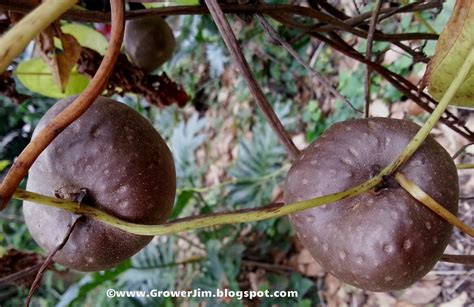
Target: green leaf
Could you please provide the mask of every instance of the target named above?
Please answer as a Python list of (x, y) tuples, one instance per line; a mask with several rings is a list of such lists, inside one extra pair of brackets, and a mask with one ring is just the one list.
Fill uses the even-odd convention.
[(0, 172), (4, 170), (6, 167), (10, 165), (10, 161), (6, 160), (0, 160)]
[(194, 193), (193, 191), (182, 191), (177, 198), (176, 203), (174, 207), (171, 215), (169, 219), (172, 220), (177, 218), (185, 208), (189, 201), (192, 197)]
[[(457, 73), (463, 64), (465, 59), (474, 46), (474, 0), (458, 0), (451, 16), (437, 43), (435, 55), (430, 62), (424, 77), (424, 83), (428, 85), (429, 90), (432, 96), (437, 99), (441, 99)], [(474, 108), (474, 68), (472, 68), (462, 85), (455, 94), (451, 103), (453, 105)]]
[(47, 97), (56, 98), (62, 98), (81, 93), (86, 88), (90, 81), (89, 79), (77, 72), (76, 68), (73, 69), (64, 92), (62, 92), (58, 85), (57, 85), (47, 64), (42, 59), (37, 58), (25, 61), (24, 61), (18, 65), (15, 74), (21, 83), (29, 90)]
[(162, 3), (143, 3), (146, 8), (155, 8), (173, 6), (180, 6), (195, 5), (199, 5), (199, 0), (175, 0), (171, 2), (173, 3), (166, 2)]
[(96, 51), (102, 55), (104, 55), (106, 50), (108, 46), (108, 42), (106, 38), (99, 32), (90, 27), (84, 25), (72, 23), (68, 24), (62, 26), (61, 29), (63, 32), (71, 35), (75, 37), (81, 46), (86, 47), (92, 49)]

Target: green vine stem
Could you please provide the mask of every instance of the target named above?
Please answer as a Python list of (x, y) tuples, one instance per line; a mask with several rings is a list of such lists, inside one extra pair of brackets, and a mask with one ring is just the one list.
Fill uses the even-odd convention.
[(218, 225), (258, 221), (282, 216), (314, 207), (335, 202), (344, 199), (358, 195), (371, 189), (381, 182), (381, 177), (375, 177), (370, 180), (360, 185), (342, 192), (327, 195), (286, 205), (281, 203), (261, 207), (252, 209), (247, 209), (226, 213), (219, 213), (192, 217), (180, 219), (165, 224), (157, 225), (144, 225), (127, 222), (110, 215), (96, 208), (89, 206), (66, 200), (59, 199), (17, 189), (12, 197), (20, 200), (27, 201), (62, 209), (98, 220), (104, 223), (118, 228), (131, 233), (142, 235), (161, 235), (170, 234)]
[(13, 196), (14, 198), (63, 209), (74, 213), (84, 215), (131, 233), (143, 235), (161, 235), (170, 234), (218, 225), (257, 221), (282, 216), (355, 196), (365, 192), (375, 187), (382, 181), (382, 177), (391, 174), (412, 155), (423, 142), (441, 116), (464, 79), (467, 75), (474, 62), (474, 48), (465, 60), (464, 64), (435, 109), (424, 125), (397, 158), (378, 175), (359, 185), (344, 191), (290, 204), (275, 204), (258, 208), (241, 210), (233, 212), (191, 217), (177, 220), (162, 225), (144, 225), (132, 223), (121, 220), (93, 207), (65, 200), (50, 197), (17, 189)]
[(468, 164), (460, 163), (462, 164), (458, 164), (456, 165), (457, 169), (472, 169), (474, 168), (474, 164)]
[(398, 172), (395, 174), (395, 178), (404, 189), (414, 198), (437, 214), (442, 218), (451, 224), (455, 226), (472, 237), (474, 237), (474, 229), (460, 220), (453, 214), (445, 208), (425, 192), (417, 185), (402, 174)]
[(45, 1), (30, 13), (23, 18), (10, 30), (0, 38), (0, 72), (3, 72), (12, 61), (16, 57), (20, 54), (31, 40), (69, 9), (76, 4), (77, 0), (65, 0), (61, 1), (53, 0)]
[(398, 169), (398, 167), (408, 160), (424, 141), (432, 129), (441, 117), (452, 99), (466, 77), (474, 63), (474, 47), (467, 57), (458, 73), (453, 80), (436, 107), (433, 111), (431, 115), (410, 142), (400, 154), (395, 161), (381, 171), (381, 175), (389, 175)]

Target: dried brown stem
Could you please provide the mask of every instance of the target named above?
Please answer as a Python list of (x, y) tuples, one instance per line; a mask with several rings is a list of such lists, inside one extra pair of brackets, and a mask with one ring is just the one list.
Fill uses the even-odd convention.
[(28, 307), (33, 296), (36, 291), (40, 285), (41, 280), (45, 272), (48, 268), (53, 262), (53, 258), (59, 250), (60, 250), (64, 247), (73, 231), (78, 222), (82, 216), (78, 216), (74, 221), (69, 228), (64, 238), (60, 244), (50, 253), (43, 263), (38, 271), (30, 289), (27, 297), (25, 305)]
[[(299, 15), (305, 17), (312, 17), (307, 15), (308, 8), (296, 5), (268, 4), (222, 4), (222, 10), (226, 13), (246, 14), (257, 13), (264, 14), (282, 12)], [(127, 12), (125, 16), (126, 19), (136, 19), (148, 15), (159, 15), (163, 16), (174, 15), (200, 15), (209, 14), (209, 10), (205, 7), (201, 6), (173, 6), (167, 7), (149, 9), (135, 10)], [(110, 22), (111, 16), (109, 13), (76, 9), (71, 9), (62, 16), (63, 19), (74, 21), (91, 22)], [(36, 6), (29, 0), (0, 0), (0, 8), (4, 10), (9, 10), (22, 13), (26, 13), (32, 10)], [(425, 10), (438, 5), (427, 0), (427, 3), (412, 3), (399, 8), (389, 8), (381, 11), (383, 13), (392, 15), (398, 13), (402, 13)], [(351, 23), (360, 23), (371, 17), (370, 11), (351, 18)]]
[(317, 72), (309, 65), (308, 65), (293, 47), (287, 42), (281, 38), (275, 30), (266, 20), (262, 15), (258, 14), (256, 16), (262, 27), (268, 34), (284, 48), (295, 58), (295, 60), (308, 70), (309, 73), (325, 88), (332, 94), (343, 101), (347, 104), (356, 112), (362, 113), (362, 111), (358, 110), (349, 100), (338, 92), (329, 82), (325, 77), (321, 75)]
[[(429, 104), (436, 106), (438, 102), (425, 93), (418, 90), (418, 88), (405, 78), (391, 71), (379, 64), (365, 59), (362, 55), (346, 43), (340, 38), (336, 40), (334, 37), (329, 38), (321, 34), (315, 33), (311, 33), (312, 36), (326, 43), (338, 51), (360, 62), (370, 66), (373, 70), (377, 72), (396, 88), (416, 103), (425, 110), (431, 113), (435, 108)], [(470, 141), (474, 141), (474, 133), (468, 128), (455, 116), (450, 111), (445, 111), (445, 115), (440, 120), (453, 130), (463, 136)]]
[(258, 84), (248, 64), (229, 24), (223, 12), (218, 3), (214, 0), (205, 0), (210, 12), (233, 59), (235, 61), (248, 85), (251, 93), (264, 114), (265, 117), (280, 140), (286, 149), (291, 159), (295, 159), (299, 155), (299, 150), (294, 144), (266, 98), (262, 90)]
[(471, 146), (472, 145), (474, 145), (474, 142), (471, 142), (461, 147), (452, 157), (453, 161), (454, 160), (462, 154), (466, 149), (467, 148)]
[(474, 255), (457, 255), (445, 254), (441, 257), (440, 261), (454, 263), (458, 264), (462, 264), (472, 266), (474, 266)]
[(112, 72), (120, 51), (124, 30), (124, 3), (120, 0), (112, 0), (112, 23), (113, 31), (105, 57), (92, 81), (81, 95), (75, 99), (75, 101), (50, 122), (28, 145), (19, 156), (7, 174), (0, 186), (0, 210), (5, 208), (19, 184), (26, 174), (33, 163), (47, 146), (67, 127), (85, 112), (88, 108), (95, 100), (98, 95), (103, 91), (107, 84), (108, 79)]
[[(382, 0), (378, 0), (376, 7), (372, 14), (368, 35), (367, 40), (367, 45), (365, 59), (370, 61), (372, 57), (372, 52), (373, 40), (380, 11), (382, 4)], [(369, 118), (370, 98), (371, 76), (372, 69), (370, 67), (370, 66), (366, 66), (365, 81), (365, 99), (364, 114), (364, 118)]]

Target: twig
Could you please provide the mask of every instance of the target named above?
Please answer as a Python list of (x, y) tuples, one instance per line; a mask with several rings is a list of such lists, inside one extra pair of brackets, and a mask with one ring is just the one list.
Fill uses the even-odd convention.
[[(256, 13), (267, 14), (271, 13), (284, 12), (305, 17), (312, 17), (308, 15), (308, 8), (303, 6), (284, 4), (262, 4), (253, 3), (249, 4), (222, 4), (222, 10), (226, 13), (247, 14)], [(128, 11), (125, 16), (127, 20), (141, 18), (145, 16), (152, 15), (168, 16), (173, 15), (202, 15), (209, 14), (209, 10), (203, 6), (172, 6), (166, 7)], [(71, 9), (63, 14), (62, 19), (74, 21), (91, 22), (108, 22), (112, 19), (110, 13), (76, 9)], [(34, 9), (35, 7), (30, 0), (0, 0), (0, 8), (17, 12), (26, 13)], [(425, 10), (431, 8), (436, 7), (436, 3), (428, 3), (422, 4), (413, 3), (399, 8), (390, 8), (382, 10), (383, 13), (391, 13), (391, 15), (398, 13), (404, 13), (414, 11)], [(352, 23), (360, 23), (371, 16), (370, 12), (351, 18)]]
[[(311, 35), (320, 40), (326, 43), (338, 51), (360, 62), (370, 66), (396, 88), (416, 103), (425, 110), (431, 112), (435, 109), (428, 104), (431, 103), (436, 105), (437, 103), (432, 97), (423, 92), (419, 92), (418, 88), (405, 78), (391, 71), (379, 64), (371, 61), (367, 61), (363, 56), (345, 42), (341, 40), (336, 41), (328, 38), (322, 34), (312, 33)], [(463, 136), (470, 141), (474, 141), (474, 135), (471, 130), (464, 125), (449, 111), (445, 110), (444, 115), (440, 120), (453, 130)]]
[(467, 265), (474, 266), (474, 255), (457, 255), (445, 254), (441, 257), (440, 261), (454, 263)]
[(13, 274), (0, 278), (0, 286), (10, 284), (19, 279), (21, 279), (34, 273), (38, 272), (41, 267), (44, 264), (40, 263), (38, 264), (37, 264), (22, 270)]
[(343, 101), (347, 104), (356, 112), (362, 113), (362, 111), (358, 110), (348, 99), (339, 93), (329, 82), (329, 81), (317, 72), (303, 60), (301, 56), (296, 52), (290, 44), (280, 37), (273, 27), (269, 24), (263, 16), (257, 13), (256, 17), (265, 31), (276, 41), (286, 49), (296, 60), (299, 63), (308, 70), (309, 73), (325, 88), (337, 98), (341, 99)]
[(454, 160), (462, 154), (469, 146), (474, 145), (474, 142), (471, 142), (461, 147), (452, 157), (453, 161)]
[(441, 217), (448, 222), (458, 228), (472, 237), (474, 237), (474, 229), (464, 223), (456, 217), (456, 216), (446, 209), (430, 196), (426, 193), (417, 185), (413, 182), (400, 173), (395, 173), (395, 178), (406, 191), (416, 199)]
[[(372, 14), (368, 35), (367, 40), (366, 54), (365, 59), (371, 61), (372, 55), (373, 40), (380, 11), (382, 4), (382, 0), (378, 0), (376, 7)], [(370, 99), (371, 75), (372, 70), (370, 66), (366, 66), (365, 83), (365, 99), (364, 114), (364, 118), (369, 118)]]
[(295, 159), (300, 152), (291, 139), (266, 98), (265, 95), (255, 79), (249, 66), (239, 46), (232, 30), (224, 14), (216, 0), (204, 0), (209, 9), (210, 13), (214, 20), (233, 59), (238, 66), (249, 87), (251, 93), (264, 114), (267, 120), (278, 137), (286, 149), (291, 159)]
[(241, 261), (243, 265), (253, 267), (259, 267), (268, 270), (280, 272), (282, 271), (285, 272), (294, 272), (295, 270), (291, 267), (288, 266), (275, 264), (260, 262), (250, 260), (246, 260), (244, 259)]
[(472, 169), (474, 168), (474, 164), (462, 163), (456, 165), (457, 169)]
[(34, 162), (44, 149), (67, 127), (85, 112), (105, 88), (107, 84), (108, 79), (112, 72), (120, 51), (124, 30), (124, 2), (120, 0), (112, 0), (112, 23), (113, 31), (106, 54), (96, 74), (88, 86), (75, 101), (59, 114), (31, 141), (21, 153), (10, 169), (0, 186), (0, 210), (4, 209), (7, 205), (13, 193)]
[(47, 269), (53, 262), (53, 258), (59, 250), (60, 250), (64, 247), (78, 222), (82, 216), (77, 217), (69, 228), (64, 238), (60, 244), (52, 251), (50, 253), (43, 263), (38, 271), (30, 289), (27, 297), (25, 305), (28, 307), (33, 296), (36, 291), (40, 285), (41, 280), (44, 274)]
[(41, 4), (29, 14), (23, 18), (10, 30), (0, 38), (0, 72), (3, 72), (16, 56), (20, 54), (31, 40), (47, 27), (78, 1), (74, 0), (66, 0), (62, 1), (48, 0)]

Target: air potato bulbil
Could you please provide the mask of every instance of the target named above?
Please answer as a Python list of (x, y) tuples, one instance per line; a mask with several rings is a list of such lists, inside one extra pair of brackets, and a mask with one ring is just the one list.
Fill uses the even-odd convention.
[[(94, 104), (77, 120), (62, 132), (40, 156), (30, 170), (27, 185), (28, 190), (45, 195), (66, 197), (80, 191), (87, 191), (87, 203), (119, 218), (132, 222), (146, 224), (157, 224), (165, 222), (171, 212), (175, 197), (176, 183), (175, 169), (172, 156), (165, 142), (147, 120), (134, 110), (123, 104), (108, 98), (98, 97)], [(152, 237), (131, 234), (88, 218), (79, 221), (63, 249), (56, 254), (53, 260), (67, 267), (81, 271), (94, 271), (103, 270), (115, 266), (135, 253), (148, 244)], [(23, 209), (26, 223), (35, 241), (46, 251), (51, 251), (59, 245), (76, 216), (66, 211), (25, 202)], [(75, 96), (58, 101), (44, 116), (33, 133), (37, 135), (45, 126), (53, 118), (73, 101)]]
[(159, 16), (147, 16), (142, 18), (127, 21), (126, 24), (124, 38), (124, 47), (125, 51), (133, 64), (148, 72), (152, 72), (158, 68), (164, 63), (170, 59), (176, 46), (176, 42), (172, 30), (164, 19)]
[[(389, 177), (377, 189), (325, 206), (317, 207), (290, 215), (290, 220), (303, 244), (325, 269), (343, 281), (363, 289), (374, 291), (388, 291), (406, 288), (428, 273), (441, 256), (446, 247), (452, 231), (452, 226), (409, 195), (397, 182)], [(288, 172), (285, 188), (285, 202), (290, 203), (346, 190), (362, 183), (376, 175), (396, 158), (421, 127), (408, 121), (386, 118), (371, 118), (338, 123), (327, 130), (323, 135), (304, 150)], [(418, 150), (398, 171), (414, 182), (452, 213), (457, 214), (459, 192), (456, 166), (445, 149), (429, 136)]]

